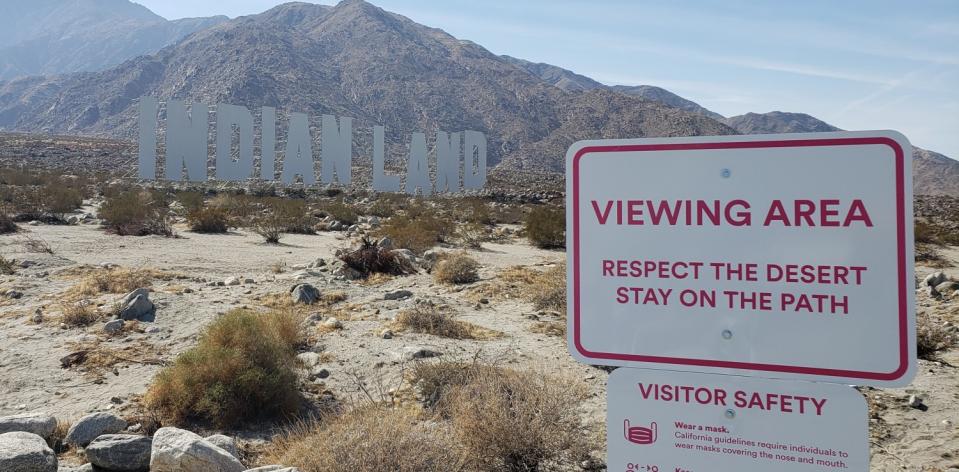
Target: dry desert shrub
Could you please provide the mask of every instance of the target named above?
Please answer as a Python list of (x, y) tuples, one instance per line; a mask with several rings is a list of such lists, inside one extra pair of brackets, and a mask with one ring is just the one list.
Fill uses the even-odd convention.
[(436, 264), (432, 271), (434, 278), (437, 282), (449, 284), (466, 284), (475, 282), (479, 280), (479, 276), (478, 272), (479, 264), (476, 260), (465, 254), (449, 254), (441, 258)]
[(447, 313), (430, 303), (421, 303), (410, 309), (402, 312), (396, 317), (396, 326), (399, 331), (409, 331), (455, 339), (473, 339), (477, 340), (498, 338), (501, 333), (469, 323), (455, 319), (453, 314)]
[(921, 243), (941, 245), (959, 245), (959, 231), (954, 230), (930, 221), (920, 219), (916, 219), (914, 225), (914, 238), (916, 243)]
[(438, 423), (420, 422), (414, 413), (407, 410), (370, 405), (357, 408), (337, 416), (323, 418), (321, 422), (299, 425), (274, 442), (276, 448), (270, 455), (271, 461), (295, 467), (304, 472), (346, 472), (369, 471), (412, 472), (452, 472), (465, 470), (463, 456), (451, 441), (448, 426)]
[(436, 209), (429, 207), (422, 203), (417, 203), (406, 208), (405, 214), (392, 216), (381, 228), (379, 235), (389, 237), (396, 247), (408, 249), (419, 254), (431, 249), (438, 243), (445, 242), (453, 235), (456, 225), (452, 220), (439, 215)]
[(959, 344), (959, 336), (941, 321), (936, 319), (924, 312), (920, 312), (917, 316), (916, 334), (917, 344), (917, 356), (921, 359), (932, 360), (936, 360), (939, 352), (948, 350)]
[(585, 387), (571, 379), (555, 378), (538, 371), (517, 371), (506, 369), (477, 369), (466, 384), (451, 388), (439, 401), (438, 408), (442, 415), (449, 418), (452, 425), (454, 438), (480, 470), (518, 472), (540, 471), (549, 463), (562, 460), (575, 461), (587, 455), (586, 437), (576, 405), (586, 398)]
[(349, 226), (357, 223), (359, 216), (355, 208), (349, 204), (345, 203), (342, 199), (338, 199), (322, 206), (320, 213), (324, 216), (328, 216), (333, 219)]
[(205, 329), (196, 347), (178, 356), (174, 364), (160, 372), (147, 392), (145, 403), (176, 423), (192, 420), (207, 421), (219, 427), (231, 427), (251, 420), (273, 418), (294, 413), (299, 407), (300, 400), (295, 370), (295, 347), (301, 342), (302, 336), (297, 318), (291, 314), (280, 312), (259, 313), (246, 310), (234, 310), (223, 315)]
[(5, 210), (6, 209), (0, 209), (0, 234), (8, 234), (17, 232), (19, 229), (15, 222)]
[(189, 215), (192, 212), (202, 209), (204, 206), (204, 194), (198, 191), (180, 191), (175, 193), (175, 199), (182, 207), (185, 213), (180, 215), (183, 216)]
[(524, 266), (515, 266), (502, 270), (492, 282), (480, 285), (473, 289), (471, 294), (472, 298), (512, 298), (519, 297), (528, 300), (539, 310), (547, 310), (565, 313), (566, 309), (566, 275), (565, 264), (559, 264), (546, 270), (539, 270)]
[(167, 236), (173, 236), (173, 232), (170, 222), (168, 205), (164, 196), (160, 192), (154, 191), (126, 190), (128, 191), (110, 192), (99, 210), (99, 216), (103, 221), (107, 230), (118, 235), (144, 236), (153, 234)]
[(190, 210), (187, 215), (187, 222), (191, 230), (198, 233), (204, 233), (219, 234), (226, 233), (229, 229), (229, 214), (224, 210), (217, 207), (201, 207), (201, 208)]
[(565, 247), (565, 213), (562, 208), (543, 206), (534, 208), (527, 216), (524, 226), (527, 237), (532, 244), (540, 248), (549, 249), (556, 249)]
[(27, 251), (33, 253), (39, 253), (54, 254), (54, 251), (48, 242), (39, 236), (27, 233), (20, 236), (20, 241)]
[(369, 238), (364, 237), (361, 241), (359, 248), (342, 255), (340, 259), (349, 267), (357, 271), (364, 277), (368, 277), (373, 274), (401, 275), (410, 273), (415, 270), (402, 258), (393, 251), (381, 247)]
[(586, 397), (586, 388), (574, 379), (554, 377), (537, 370), (517, 371), (475, 361), (471, 362), (446, 361), (421, 363), (413, 367), (411, 379), (424, 400), (425, 404), (451, 423), (456, 444), (471, 458), (470, 470), (491, 471), (538, 471), (552, 461), (580, 458), (586, 454), (586, 436), (576, 406)]

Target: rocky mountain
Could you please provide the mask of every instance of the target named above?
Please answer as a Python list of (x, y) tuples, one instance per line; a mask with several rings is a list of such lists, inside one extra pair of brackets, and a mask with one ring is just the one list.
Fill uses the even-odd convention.
[[(938, 153), (915, 147), (913, 153), (913, 169), (914, 193), (918, 195), (944, 195), (959, 196), (959, 162)], [(724, 122), (744, 134), (819, 132), (840, 131), (840, 129), (806, 114), (774, 111), (762, 114), (752, 113), (728, 118)]]
[(722, 122), (724, 117), (718, 113), (711, 111), (692, 101), (675, 94), (665, 89), (659, 87), (648, 85), (631, 86), (617, 85), (610, 88), (621, 93), (638, 96), (665, 104), (671, 107), (706, 116), (715, 120)]
[(228, 20), (225, 16), (168, 21), (142, 6), (127, 0), (31, 0), (4, 2), (4, 13), (0, 18), (0, 80), (33, 75), (42, 75), (101, 70), (142, 54), (152, 53), (194, 32)]
[(688, 100), (665, 89), (650, 85), (628, 86), (620, 85), (608, 86), (590, 78), (551, 64), (533, 62), (508, 56), (500, 56), (504, 59), (552, 85), (567, 91), (586, 91), (598, 89), (606, 89), (629, 95), (638, 96), (653, 101), (665, 104), (671, 107), (699, 114), (721, 122), (725, 118), (721, 115), (709, 110), (692, 101)]
[(774, 111), (767, 113), (751, 113), (730, 117), (722, 121), (744, 134), (781, 133), (812, 132), (825, 132), (836, 131), (840, 129), (807, 114)]
[(373, 124), (386, 125), (388, 141), (397, 145), (393, 154), (400, 157), (412, 131), (475, 129), (487, 133), (490, 162), (514, 169), (562, 171), (565, 152), (571, 143), (580, 138), (732, 134), (736, 131), (711, 119), (641, 98), (603, 89), (574, 93), (557, 88), (481, 47), (358, 0), (347, 0), (333, 7), (301, 3), (284, 4), (258, 15), (238, 18), (198, 32), (150, 56), (141, 56), (102, 72), (20, 79), (0, 84), (0, 129), (15, 131), (98, 135), (133, 138), (136, 128), (135, 99), (144, 95), (214, 104), (220, 102), (239, 104), (254, 108), (273, 105), (284, 111), (305, 111), (314, 116), (325, 113), (353, 117), (359, 147), (363, 149), (363, 129)]
[(586, 91), (606, 87), (605, 85), (590, 78), (560, 67), (554, 65), (543, 63), (536, 63), (522, 59), (516, 58), (506, 55), (502, 55), (501, 57), (508, 62), (520, 68), (525, 70), (554, 86), (566, 91)]

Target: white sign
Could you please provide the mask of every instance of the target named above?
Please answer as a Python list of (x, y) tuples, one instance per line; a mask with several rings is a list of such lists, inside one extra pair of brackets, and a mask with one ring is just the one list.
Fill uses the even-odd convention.
[(855, 390), (843, 385), (790, 381), (778, 381), (730, 376), (622, 368), (614, 371), (609, 377), (607, 422), (608, 468), (610, 472), (650, 472), (775, 471), (782, 472), (825, 471), (868, 472), (868, 411), (864, 398)]
[[(484, 133), (469, 130), (457, 133), (437, 131), (433, 143), (434, 165), (430, 165), (427, 155), (427, 142), (425, 133), (411, 133), (405, 183), (401, 189), (401, 175), (390, 175), (385, 172), (385, 127), (376, 125), (372, 129), (372, 182), (375, 190), (386, 192), (405, 192), (410, 194), (453, 193), (463, 190), (480, 190), (485, 186), (487, 175), (487, 142)], [(325, 185), (333, 184), (350, 185), (352, 180), (353, 138), (352, 118), (323, 115), (321, 119), (320, 152), (315, 154), (309, 116), (302, 113), (290, 113), (279, 180), (288, 185), (299, 179), (306, 187), (317, 184), (314, 154), (321, 158), (320, 182)], [(215, 108), (215, 179), (222, 181), (240, 181), (258, 178), (265, 181), (276, 181), (277, 131), (275, 107), (262, 107), (259, 120), (261, 143), (259, 174), (255, 173), (254, 158), (254, 116), (246, 107), (219, 103)], [(177, 182), (185, 175), (186, 180), (200, 182), (208, 180), (207, 170), (211, 106), (195, 102), (188, 111), (183, 101), (171, 100), (166, 105), (167, 124), (165, 138), (165, 178)], [(155, 180), (157, 176), (157, 118), (159, 102), (153, 97), (146, 96), (139, 99), (138, 176), (146, 180)], [(431, 167), (435, 169), (435, 182), (430, 181)]]
[(567, 153), (568, 329), (570, 351), (577, 360), (586, 363), (891, 386), (906, 385), (914, 375), (915, 361), (911, 146), (902, 135), (889, 131), (591, 141), (576, 142)]

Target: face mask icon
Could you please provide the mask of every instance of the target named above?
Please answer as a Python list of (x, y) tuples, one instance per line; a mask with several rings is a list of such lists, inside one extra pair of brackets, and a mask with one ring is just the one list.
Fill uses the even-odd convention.
[(652, 422), (649, 427), (637, 426), (631, 427), (628, 418), (624, 422), (624, 435), (627, 440), (635, 444), (646, 445), (654, 443), (657, 439), (657, 422)]

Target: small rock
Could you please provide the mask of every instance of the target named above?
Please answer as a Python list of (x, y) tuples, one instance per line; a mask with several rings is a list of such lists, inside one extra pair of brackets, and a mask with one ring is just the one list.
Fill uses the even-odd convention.
[(955, 281), (945, 281), (935, 286), (936, 291), (943, 295), (950, 295), (958, 290), (959, 290), (959, 282)]
[(324, 325), (330, 328), (337, 329), (341, 329), (343, 326), (342, 322), (340, 322), (337, 318), (333, 317), (331, 317), (324, 322)]
[(224, 285), (229, 286), (236, 286), (241, 284), (241, 280), (239, 278), (235, 277), (230, 277), (226, 279), (225, 279), (223, 283)]
[(149, 290), (145, 288), (139, 288), (126, 295), (120, 303), (121, 308), (119, 318), (125, 320), (142, 320), (152, 315), (155, 311), (155, 305), (149, 299)]
[(25, 413), (23, 414), (0, 417), (0, 434), (11, 432), (28, 432), (39, 436), (45, 439), (51, 436), (56, 427), (57, 423), (56, 419), (51, 416), (38, 413)]
[(947, 275), (943, 272), (939, 271), (939, 272), (930, 273), (924, 278), (923, 282), (924, 286), (935, 287), (939, 285), (948, 280)]
[(228, 452), (235, 457), (239, 459), (239, 455), (235, 440), (228, 436), (221, 434), (214, 434), (203, 439)]
[(907, 401), (907, 406), (916, 409), (923, 409), (925, 406), (922, 398), (916, 395), (910, 395)]
[(383, 249), (390, 250), (394, 249), (393, 248), (393, 241), (391, 238), (387, 237), (383, 237), (377, 242), (377, 246)]
[(88, 415), (75, 422), (69, 429), (64, 439), (64, 442), (75, 446), (84, 447), (99, 436), (106, 434), (110, 434), (117, 433), (124, 430), (127, 426), (127, 422), (111, 413), (100, 412)]
[(319, 370), (315, 373), (315, 377), (320, 379), (324, 379), (328, 378), (330, 375), (330, 371), (324, 368)]
[(412, 292), (408, 290), (397, 290), (395, 291), (389, 292), (384, 295), (384, 300), (399, 300), (408, 298), (413, 296)]
[(245, 278), (243, 281), (244, 284), (254, 284), (255, 282), (256, 281), (252, 278)]
[(296, 358), (302, 365), (308, 368), (311, 368), (321, 363), (321, 357), (318, 353), (312, 352), (305, 352), (297, 355)]
[(22, 298), (23, 294), (22, 292), (15, 290), (8, 290), (5, 295), (9, 298), (14, 299), (18, 299)]
[(290, 292), (293, 303), (308, 304), (314, 304), (321, 298), (321, 294), (319, 290), (310, 284), (302, 283), (304, 284), (298, 284), (293, 287)]
[(318, 268), (323, 267), (327, 265), (326, 261), (322, 258), (319, 258), (314, 261), (305, 267), (308, 268)]
[(442, 353), (426, 348), (418, 346), (408, 346), (403, 348), (400, 352), (393, 353), (394, 358), (399, 361), (410, 361), (418, 359), (423, 359), (437, 357), (443, 354)]
[(85, 454), (90, 463), (97, 467), (111, 471), (128, 471), (135, 472), (149, 469), (152, 446), (152, 439), (143, 435), (121, 434), (105, 434), (94, 439), (85, 449)]
[(243, 472), (245, 468), (236, 457), (192, 432), (172, 427), (165, 427), (160, 429), (153, 435), (153, 447), (151, 452), (150, 467), (150, 472)]
[(43, 438), (35, 434), (27, 432), (10, 432), (0, 434), (0, 470), (14, 472), (57, 472), (58, 466), (57, 456), (49, 447)]
[(24, 261), (20, 261), (19, 266), (24, 269), (26, 269), (32, 266), (36, 265), (36, 262), (31, 260), (22, 260)]
[(391, 330), (387, 329), (383, 331), (382, 331), (381, 335), (382, 339), (392, 339), (394, 336), (394, 334)]
[(103, 332), (110, 334), (114, 334), (121, 331), (123, 328), (125, 323), (123, 319), (115, 319), (117, 320), (112, 320), (103, 325)]

